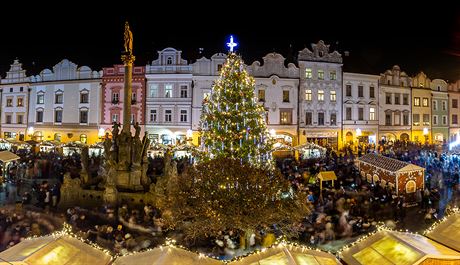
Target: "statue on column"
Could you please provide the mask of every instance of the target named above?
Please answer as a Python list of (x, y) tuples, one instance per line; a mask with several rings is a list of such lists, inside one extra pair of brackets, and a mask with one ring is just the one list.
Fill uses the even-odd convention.
[(82, 149), (81, 154), (81, 166), (82, 168), (80, 173), (80, 177), (83, 184), (87, 184), (89, 181), (88, 166), (89, 168), (89, 150), (88, 146), (84, 146)]
[(142, 143), (139, 136), (140, 135), (140, 131), (141, 129), (138, 122), (136, 122), (134, 126), (135, 130), (135, 136), (133, 137), (132, 154), (132, 162), (134, 167), (140, 167), (140, 166), (142, 162), (142, 158), (143, 148)]
[(124, 43), (125, 53), (130, 54), (132, 54), (133, 46), (133, 36), (131, 31), (129, 27), (129, 24), (126, 20), (125, 24), (124, 39)]

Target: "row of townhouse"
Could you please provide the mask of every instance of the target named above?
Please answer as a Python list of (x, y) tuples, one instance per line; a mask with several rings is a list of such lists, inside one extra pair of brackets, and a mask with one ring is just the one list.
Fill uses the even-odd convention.
[[(277, 53), (270, 53), (263, 57), (263, 62), (256, 61), (245, 67), (256, 80), (255, 96), (266, 109), (266, 120), (271, 134), (284, 143), (294, 145), (312, 142), (337, 148), (345, 145), (396, 139), (437, 143), (456, 142), (460, 131), (458, 122), (460, 93), (460, 82), (449, 84), (439, 79), (430, 80), (423, 72), (411, 78), (397, 66), (379, 75), (342, 72), (343, 62), (341, 54), (329, 50), (329, 46), (321, 41), (299, 52), (297, 64), (290, 63), (285, 66), (285, 58)], [(79, 66), (67, 60), (63, 60), (50, 69), (45, 69), (35, 76), (27, 76), (19, 61), (15, 60), (6, 75), (0, 82), (0, 117), (2, 137), (21, 141), (32, 139), (36, 140), (79, 141), (91, 144), (101, 140), (106, 133), (110, 134), (112, 123), (123, 121), (123, 101), (131, 100), (131, 122), (137, 122), (152, 141), (167, 144), (178, 144), (190, 141), (197, 145), (199, 141), (199, 124), (203, 100), (210, 94), (213, 83), (219, 76), (227, 54), (218, 53), (208, 58), (203, 57), (190, 64), (182, 58), (182, 52), (173, 48), (167, 48), (158, 52), (158, 58), (148, 65), (133, 67), (132, 96), (125, 100), (123, 91), (124, 77), (124, 65), (115, 65), (95, 72), (86, 66)]]

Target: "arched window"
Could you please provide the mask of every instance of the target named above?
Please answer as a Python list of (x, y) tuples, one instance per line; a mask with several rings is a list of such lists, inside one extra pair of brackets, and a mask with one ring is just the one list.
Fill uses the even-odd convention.
[(375, 183), (379, 181), (381, 179), (377, 176), (379, 175), (374, 174), (373, 177), (373, 182)]
[(87, 142), (87, 135), (85, 134), (81, 134), (80, 137), (80, 142), (86, 144)]
[(416, 190), (416, 182), (412, 180), (411, 180), (407, 182), (405, 187), (406, 191), (406, 193), (414, 193)]
[(172, 64), (172, 57), (168, 57), (167, 60), (167, 64), (170, 65)]
[(43, 133), (40, 131), (38, 131), (34, 133), (33, 140), (37, 141), (38, 142), (42, 141), (43, 139)]

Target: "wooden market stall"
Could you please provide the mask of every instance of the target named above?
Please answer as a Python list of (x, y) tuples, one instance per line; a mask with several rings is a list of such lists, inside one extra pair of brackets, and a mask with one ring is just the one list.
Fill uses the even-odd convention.
[(274, 158), (282, 158), (295, 157), (296, 148), (295, 150), (292, 146), (279, 142), (278, 142), (273, 145), (273, 148), (270, 152)]
[(4, 178), (8, 168), (9, 163), (16, 161), (20, 159), (20, 157), (13, 153), (9, 151), (0, 151), (0, 161), (2, 164), (2, 170), (1, 174), (2, 182)]
[(323, 186), (323, 182), (326, 181), (332, 181), (332, 186), (334, 186), (334, 181), (337, 180), (337, 177), (334, 171), (321, 171), (323, 172), (319, 172), (316, 177), (320, 182), (320, 189), (322, 192)]
[(279, 244), (279, 245), (268, 248), (261, 252), (251, 254), (239, 260), (228, 263), (230, 265), (260, 265), (264, 264), (289, 265), (302, 265), (306, 264), (327, 265), (331, 265), (342, 264), (333, 255), (325, 252), (314, 250), (304, 247), (299, 247), (287, 244)]
[(396, 195), (405, 195), (409, 201), (414, 201), (416, 191), (419, 190), (423, 191), (424, 187), (424, 175), (425, 169), (419, 166), (395, 159), (372, 153), (368, 153), (357, 159), (357, 165), (362, 178), (366, 178), (368, 182), (381, 185), (382, 186), (388, 186), (393, 190)]
[(0, 253), (0, 265), (9, 265), (13, 264), (20, 265), (41, 265), (45, 264), (50, 265), (60, 265), (64, 264), (81, 265), (93, 264), (104, 265), (111, 264), (112, 257), (106, 253), (91, 246), (75, 238), (66, 235), (58, 236), (51, 235), (42, 237), (27, 239), (12, 247)]
[(315, 159), (324, 157), (326, 153), (326, 148), (323, 147), (312, 142), (308, 142), (304, 144), (294, 147), (295, 150), (298, 150), (300, 158), (303, 159)]
[(209, 258), (203, 255), (200, 255), (196, 253), (172, 246), (166, 246), (162, 247), (158, 247), (154, 249), (143, 252), (135, 253), (131, 255), (128, 255), (117, 258), (113, 264), (116, 265), (133, 265), (135, 264), (144, 265), (196, 265), (194, 264), (207, 265), (223, 265), (224, 263), (215, 259)]
[(366, 265), (370, 264), (387, 265), (402, 265), (423, 264), (430, 265), (434, 264), (439, 265), (447, 265), (460, 264), (460, 253), (421, 235), (409, 233), (384, 230), (376, 233), (364, 239), (358, 241), (350, 247), (340, 252), (339, 256), (344, 263), (350, 265)]
[(426, 235), (427, 237), (453, 249), (460, 251), (460, 210), (451, 214), (447, 217), (440, 223), (434, 226)]

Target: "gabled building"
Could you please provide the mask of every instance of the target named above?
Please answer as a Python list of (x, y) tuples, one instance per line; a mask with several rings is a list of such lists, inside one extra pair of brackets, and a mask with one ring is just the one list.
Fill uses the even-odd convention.
[(187, 61), (182, 58), (182, 52), (173, 48), (166, 48), (158, 53), (158, 58), (150, 64), (146, 65), (146, 86), (147, 90), (146, 101), (146, 130), (152, 142), (156, 142), (168, 145), (185, 143), (187, 140), (187, 133), (191, 131), (192, 121), (192, 67)]
[(450, 118), (449, 120), (450, 126), (449, 132), (450, 138), (450, 142), (460, 142), (460, 127), (459, 123), (460, 111), (459, 102), (460, 104), (460, 79), (458, 82), (452, 83), (448, 85), (449, 109), (449, 114)]
[(344, 72), (343, 77), (343, 89), (342, 93), (343, 97), (343, 141), (344, 139), (343, 146), (349, 145), (355, 147), (360, 144), (375, 144), (378, 142), (377, 137), (378, 133), (379, 119), (378, 111), (379, 105), (379, 82), (380, 76), (374, 75)]
[(312, 51), (306, 48), (299, 52), (298, 57), (299, 72), (300, 78), (299, 106), (300, 120), (299, 124), (300, 136), (300, 143), (313, 142), (323, 146), (327, 145), (336, 149), (339, 148), (339, 139), (341, 139), (342, 121), (342, 55), (336, 51), (330, 52), (328, 46), (321, 40), (316, 44), (312, 44)]
[(412, 135), (411, 139), (413, 142), (426, 143), (431, 143), (431, 134), (432, 130), (431, 125), (431, 80), (422, 72), (421, 72), (412, 79)]
[(99, 128), (101, 112), (101, 78), (102, 72), (94, 71), (90, 68), (86, 66), (79, 67), (74, 63), (66, 59), (53, 66), (53, 70), (49, 69), (42, 70), (39, 75), (31, 76), (31, 88), (29, 114), (29, 126), (33, 132), (32, 139), (37, 141), (52, 140), (63, 142), (75, 141), (90, 144), (100, 141)]
[(28, 116), (27, 116), (29, 107), (30, 87), (29, 79), (26, 75), (26, 70), (22, 69), (22, 65), (17, 58), (10, 66), (10, 69), (7, 73), (5, 78), (1, 80), (0, 84), (1, 120), (1, 137), (6, 139), (23, 141), (27, 140), (28, 129)]
[(449, 105), (448, 107), (449, 100), (449, 96), (447, 87), (447, 83), (441, 79), (433, 79), (430, 86), (432, 93), (432, 142), (435, 144), (444, 144), (448, 142), (449, 136)]
[[(115, 65), (112, 67), (103, 68), (102, 83), (102, 105), (101, 122), (100, 126), (104, 132), (109, 132), (111, 135), (112, 126), (114, 122), (121, 123), (123, 122), (123, 112), (124, 92), (124, 65)], [(131, 102), (131, 122), (134, 123), (138, 122), (141, 127), (141, 136), (144, 136), (145, 124), (145, 102), (146, 98), (145, 79), (145, 66), (133, 66), (132, 77), (132, 91)]]
[(380, 75), (379, 90), (379, 141), (383, 140), (387, 142), (399, 140), (410, 141), (411, 137), (411, 79), (405, 72), (401, 71), (399, 66), (395, 65), (391, 69), (386, 71)]
[(287, 67), (284, 65), (285, 59), (281, 54), (275, 53), (268, 53), (263, 59), (263, 65), (258, 61), (253, 62), (247, 69), (249, 74), (255, 78), (256, 85), (255, 92), (255, 96), (260, 104), (263, 105), (266, 111), (266, 118), (267, 126), (272, 136), (276, 138), (278, 142), (288, 145), (298, 145), (298, 103), (299, 69), (293, 63), (289, 63)]
[(219, 77), (221, 69), (225, 62), (227, 55), (223, 53), (216, 53), (210, 57), (210, 59), (203, 57), (199, 59), (194, 63), (192, 64), (193, 80), (192, 113), (192, 128), (193, 145), (200, 145), (199, 132), (201, 115), (203, 103), (203, 100), (209, 96), (211, 92), (214, 81)]

